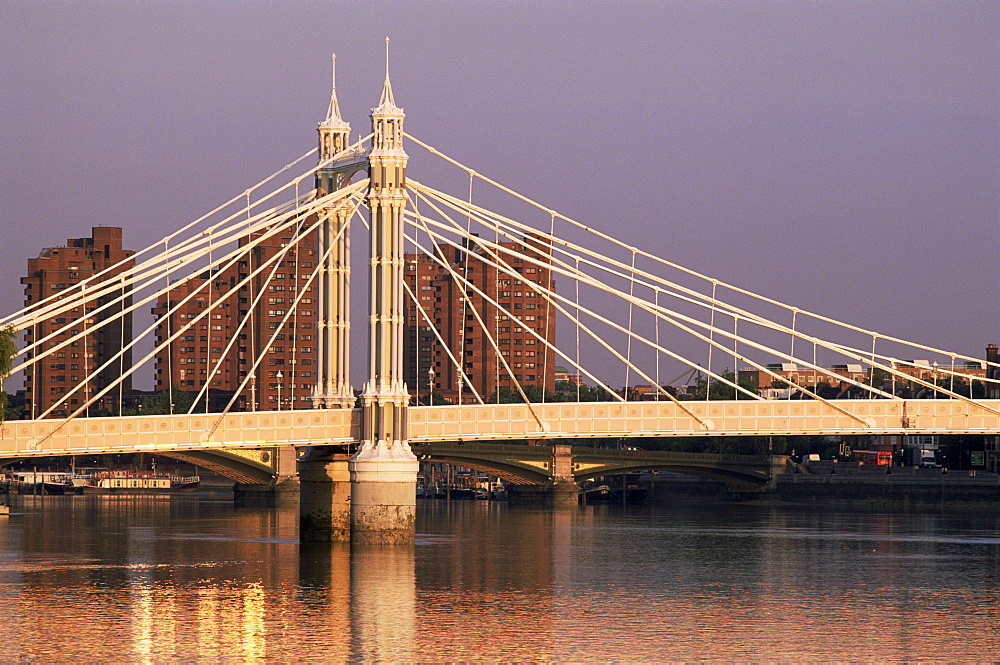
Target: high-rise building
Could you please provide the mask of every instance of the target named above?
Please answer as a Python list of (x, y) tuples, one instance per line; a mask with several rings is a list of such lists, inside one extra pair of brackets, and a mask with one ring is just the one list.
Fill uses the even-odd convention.
[[(31, 418), (40, 417), (47, 412), (50, 417), (65, 417), (84, 405), (91, 397), (115, 381), (131, 368), (132, 358), (130, 350), (114, 358), (132, 339), (132, 317), (129, 313), (99, 328), (101, 323), (113, 318), (131, 305), (131, 296), (120, 300), (123, 291), (117, 290), (72, 309), (67, 313), (35, 324), (25, 331), (27, 344), (48, 338), (44, 348), (51, 349), (81, 333), (85, 335), (45, 357), (25, 371), (25, 392)], [(90, 238), (68, 239), (65, 247), (45, 248), (37, 258), (29, 259), (27, 275), (20, 280), (25, 287), (25, 305), (30, 306), (48, 297), (66, 290), (107, 270), (102, 279), (109, 279), (134, 266), (133, 251), (122, 249), (122, 229), (115, 227), (94, 227)], [(119, 389), (109, 393), (93, 407), (117, 410)], [(131, 382), (127, 376), (120, 385), (123, 392), (129, 390)]]
[[(165, 390), (172, 386), (188, 392), (200, 391), (207, 383), (210, 390), (238, 393), (239, 410), (268, 410), (309, 408), (316, 377), (315, 329), (316, 321), (315, 285), (306, 286), (316, 262), (314, 234), (309, 235), (292, 244), (295, 229), (288, 229), (248, 249), (231, 267), (179, 283), (160, 299), (153, 312), (157, 318), (156, 337), (158, 345), (174, 335), (173, 341), (156, 355), (156, 390)], [(282, 259), (258, 272), (259, 268), (283, 252)], [(261, 237), (257, 234), (241, 239), (242, 246)]]
[[(450, 401), (467, 403), (476, 401), (475, 393), (485, 401), (498, 389), (516, 390), (516, 385), (532, 385), (554, 390), (557, 355), (548, 347), (555, 342), (555, 311), (540, 291), (554, 289), (548, 248), (539, 237), (529, 236), (520, 242), (502, 242), (498, 258), (509, 270), (499, 270), (490, 256), (486, 262), (470, 257), (464, 250), (444, 251), (443, 261), (450, 265), (450, 271), (427, 254), (407, 254), (405, 280), (420, 308), (409, 297), (404, 300), (404, 369), (410, 395), (425, 395), (430, 385)], [(465, 378), (458, 369), (460, 362)]]

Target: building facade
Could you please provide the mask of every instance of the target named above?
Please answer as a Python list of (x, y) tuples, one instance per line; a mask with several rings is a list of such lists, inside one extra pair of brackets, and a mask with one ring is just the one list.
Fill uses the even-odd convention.
[(521, 241), (502, 242), (499, 259), (510, 270), (502, 270), (470, 254), (478, 250), (443, 249), (441, 262), (426, 254), (406, 254), (404, 279), (412, 295), (404, 300), (404, 373), (410, 394), (426, 401), (427, 392), (437, 392), (453, 403), (475, 403), (477, 393), (485, 402), (498, 390), (517, 391), (516, 386), (539, 386), (554, 391), (557, 356), (547, 345), (555, 343), (555, 310), (539, 291), (554, 290), (548, 249), (538, 237), (528, 236)]
[[(173, 338), (155, 357), (155, 389), (165, 390), (172, 386), (187, 392), (199, 391), (208, 384), (208, 390), (236, 393), (238, 410), (277, 410), (310, 408), (316, 377), (316, 319), (315, 284), (308, 284), (316, 263), (315, 238), (311, 233), (294, 242), (295, 229), (289, 229), (249, 248), (232, 266), (176, 285), (152, 308), (157, 321), (155, 332), (158, 344)], [(256, 235), (241, 239), (241, 245), (247, 245), (261, 237)]]
[[(25, 391), (28, 413), (31, 418), (68, 416), (88, 402), (90, 398), (115, 381), (131, 368), (132, 358), (130, 350), (115, 358), (119, 351), (132, 340), (132, 315), (128, 312), (105, 325), (100, 324), (114, 318), (131, 305), (131, 297), (115, 302), (123, 294), (119, 289), (74, 309), (67, 314), (39, 322), (25, 331), (27, 345), (47, 338), (46, 347), (51, 349), (82, 333), (81, 337), (45, 357), (25, 371)], [(122, 248), (122, 229), (117, 227), (94, 227), (90, 238), (68, 239), (65, 246), (44, 249), (37, 258), (29, 259), (27, 273), (21, 280), (25, 290), (25, 305), (30, 306), (48, 297), (64, 291), (107, 270), (102, 279), (109, 279), (134, 266), (133, 252)], [(113, 390), (88, 410), (106, 409), (117, 412), (119, 393), (130, 390), (131, 382), (127, 376), (122, 383), (122, 391)]]

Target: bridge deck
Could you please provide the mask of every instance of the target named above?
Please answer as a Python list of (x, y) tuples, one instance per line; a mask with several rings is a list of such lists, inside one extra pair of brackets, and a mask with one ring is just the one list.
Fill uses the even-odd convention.
[[(411, 407), (409, 422), (411, 442), (624, 437), (679, 436), (846, 435), (997, 434), (1000, 430), (1000, 400), (982, 400), (977, 405), (957, 400), (841, 400), (834, 403), (853, 417), (819, 401), (720, 401), (683, 403), (695, 418), (671, 402), (593, 403), (513, 404), (473, 406)], [(64, 424), (59, 420), (13, 421), (0, 425), (0, 457), (139, 451), (236, 448), (288, 444), (299, 446), (349, 443), (359, 439), (361, 413), (357, 410), (298, 410), (281, 412), (92, 418), (80, 418)]]

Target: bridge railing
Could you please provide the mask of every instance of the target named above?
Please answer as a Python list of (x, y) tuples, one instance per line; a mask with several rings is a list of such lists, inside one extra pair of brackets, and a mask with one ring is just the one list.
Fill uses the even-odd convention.
[[(414, 444), (438, 441), (491, 441), (686, 436), (838, 435), (994, 434), (1000, 430), (1000, 400), (983, 400), (979, 405), (956, 400), (841, 400), (831, 404), (814, 401), (746, 401), (685, 402), (686, 412), (673, 403), (637, 402), (624, 404), (605, 402), (536, 404), (471, 405), (436, 407), (410, 407), (410, 441)], [(65, 423), (60, 420), (10, 421), (0, 426), (0, 456), (33, 456), (150, 450), (184, 450), (288, 444), (298, 446), (348, 444), (360, 440), (360, 411), (332, 409), (242, 413), (160, 416), (80, 418)]]
[(474, 405), (431, 407), (411, 407), (410, 412), (410, 441), (461, 440), (487, 440), (669, 436), (819, 435), (928, 434), (989, 434), (1000, 430), (1000, 400), (982, 400), (977, 404), (956, 400), (902, 400), (872, 399), (823, 402), (814, 400), (777, 401), (749, 400), (685, 402), (683, 408), (671, 402), (601, 402), (534, 404), (530, 408), (524, 404)]

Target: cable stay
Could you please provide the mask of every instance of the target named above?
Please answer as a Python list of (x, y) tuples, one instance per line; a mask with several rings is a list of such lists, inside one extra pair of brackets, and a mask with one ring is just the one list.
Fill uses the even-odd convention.
[[(900, 344), (919, 350), (963, 360), (980, 361), (980, 359), (885, 335), (777, 301), (740, 287), (718, 280), (655, 255), (610, 236), (538, 203), (527, 197), (489, 178), (407, 133), (403, 133), (406, 138), (469, 174), (553, 217), (564, 221), (575, 227), (630, 253), (634, 252), (639, 256), (704, 281), (709, 284), (715, 283), (719, 286), (768, 304), (867, 336), (874, 336), (878, 339)], [(540, 233), (544, 232), (531, 228), (531, 232)], [(552, 242), (563, 242), (554, 237)]]

